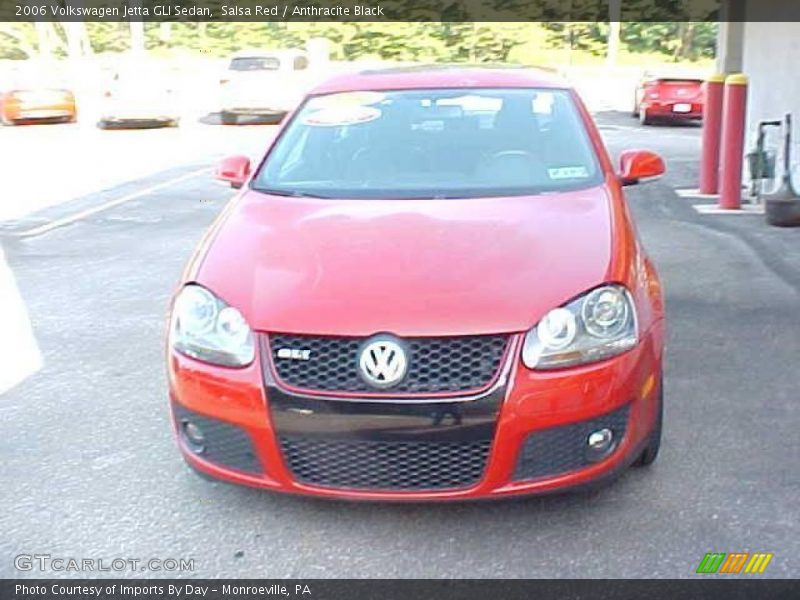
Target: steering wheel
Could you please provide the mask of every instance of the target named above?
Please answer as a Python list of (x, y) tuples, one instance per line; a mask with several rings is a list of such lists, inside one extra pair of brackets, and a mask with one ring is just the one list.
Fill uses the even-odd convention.
[[(413, 157), (412, 160), (418, 163), (422, 166), (430, 164), (430, 155), (421, 146), (406, 146), (398, 145), (398, 152), (402, 152), (407, 157)], [(349, 174), (354, 174), (354, 171), (362, 169), (362, 161), (369, 160), (369, 153), (372, 149), (367, 146), (362, 146), (353, 153), (348, 168)], [(367, 162), (364, 170), (357, 174), (361, 176), (367, 175), (370, 172), (369, 163)], [(366, 176), (362, 185), (367, 186), (370, 178)]]
[(518, 185), (539, 185), (546, 179), (546, 171), (544, 163), (534, 153), (524, 150), (506, 150), (489, 154), (488, 158), (480, 165), (479, 178), (492, 180), (501, 172), (503, 177), (516, 181)]

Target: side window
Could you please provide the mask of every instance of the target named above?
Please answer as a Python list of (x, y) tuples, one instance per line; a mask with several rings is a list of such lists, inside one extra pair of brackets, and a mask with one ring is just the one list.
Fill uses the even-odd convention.
[(308, 68), (308, 59), (304, 56), (298, 56), (294, 58), (293, 65), (293, 70), (297, 71), (304, 70)]

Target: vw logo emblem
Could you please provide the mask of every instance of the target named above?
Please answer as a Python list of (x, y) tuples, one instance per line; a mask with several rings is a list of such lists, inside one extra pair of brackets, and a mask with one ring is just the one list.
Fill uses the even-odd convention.
[(386, 388), (394, 385), (401, 381), (406, 373), (408, 365), (406, 352), (399, 341), (389, 336), (382, 336), (369, 340), (361, 349), (358, 359), (358, 364), (362, 377), (370, 384), (376, 387)]

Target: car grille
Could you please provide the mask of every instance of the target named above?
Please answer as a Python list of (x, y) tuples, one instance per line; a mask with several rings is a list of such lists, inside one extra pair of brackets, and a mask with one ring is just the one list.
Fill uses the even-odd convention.
[(524, 442), (516, 467), (514, 475), (515, 480), (531, 479), (562, 474), (585, 467), (592, 464), (587, 455), (587, 439), (590, 433), (598, 429), (607, 428), (611, 429), (617, 442), (617, 448), (625, 436), (628, 420), (629, 404), (614, 411), (589, 420), (532, 432)]
[[(405, 378), (389, 390), (378, 390), (360, 377), (357, 362), (359, 349), (368, 338), (303, 336), (279, 334), (271, 334), (269, 338), (272, 361), (279, 380), (283, 383), (296, 388), (320, 391), (407, 393), (416, 394), (471, 391), (483, 388), (492, 381), (499, 369), (509, 339), (508, 335), (494, 335), (427, 338), (408, 338), (404, 340), (409, 354), (409, 366)], [(278, 358), (278, 350), (287, 348), (309, 352), (309, 360)]]
[(382, 441), (353, 441), (323, 440), (282, 436), (280, 441), (284, 456), (292, 473), (298, 481), (324, 487), (382, 490), (432, 490), (465, 488), (476, 484), (482, 477), (491, 446), (491, 440), (464, 442)]
[(185, 421), (190, 421), (201, 428), (205, 439), (204, 446), (198, 455), (208, 461), (241, 471), (260, 474), (263, 470), (259, 460), (255, 453), (249, 434), (238, 426), (193, 412), (173, 402), (173, 411), (179, 427)]

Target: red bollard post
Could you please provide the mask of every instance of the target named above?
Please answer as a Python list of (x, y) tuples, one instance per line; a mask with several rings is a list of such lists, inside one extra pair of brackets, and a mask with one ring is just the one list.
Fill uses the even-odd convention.
[(700, 194), (717, 194), (719, 185), (720, 142), (723, 104), (723, 95), (725, 78), (725, 74), (716, 74), (709, 77), (706, 81), (704, 87), (703, 123), (699, 188)]
[(747, 77), (740, 73), (728, 76), (725, 81), (723, 105), (720, 159), (720, 190), (719, 207), (725, 209), (741, 209), (742, 181), (745, 130), (746, 126)]

